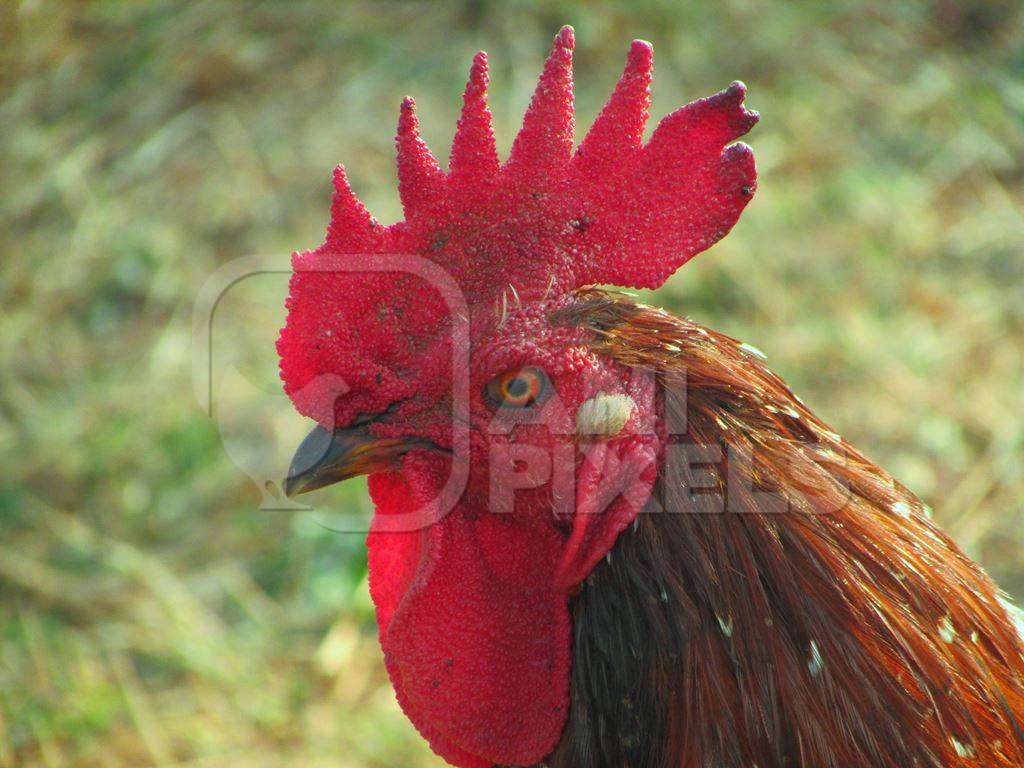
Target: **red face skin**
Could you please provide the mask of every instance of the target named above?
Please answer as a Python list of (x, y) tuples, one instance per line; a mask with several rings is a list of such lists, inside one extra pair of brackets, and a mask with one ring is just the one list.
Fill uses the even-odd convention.
[[(286, 390), (299, 410), (330, 430), (357, 425), (362, 434), (414, 446), (394, 465), (369, 477), (376, 513), (368, 539), (370, 582), (386, 662), (399, 702), (438, 754), (461, 768), (538, 764), (556, 745), (568, 711), (571, 629), (568, 607), (572, 593), (640, 511), (652, 491), (664, 431), (652, 380), (592, 352), (583, 331), (552, 322), (552, 314), (573, 302), (573, 289), (592, 283), (657, 288), (678, 266), (726, 234), (753, 193), (756, 173), (749, 148), (732, 142), (758, 119), (742, 107), (742, 84), (669, 114), (643, 145), (651, 70), (651, 46), (636, 41), (615, 92), (580, 146), (573, 152), (572, 30), (561, 30), (509, 159), (498, 162), (486, 104), (486, 58), (475, 58), (447, 173), (439, 168), (420, 138), (411, 100), (404, 101), (397, 137), (399, 185), (406, 221), (380, 227), (353, 194), (339, 166), (327, 240), (320, 249), (295, 256), (287, 322), (278, 344)], [(576, 438), (580, 406), (597, 395), (627, 395), (633, 402), (628, 419), (610, 435)], [(548, 384), (533, 407), (517, 410), (496, 402), (493, 382), (524, 367), (541, 371)], [(468, 404), (458, 397), (463, 369), (453, 370), (453, 347), (468, 368)], [(406, 261), (375, 272), (387, 257)], [(468, 431), (468, 444), (459, 443), (457, 426)], [(469, 339), (454, 332), (465, 319)]]
[[(579, 331), (553, 327), (547, 322), (548, 306), (541, 304), (510, 314), (503, 326), (479, 341), (472, 354), (470, 456), (467, 486), (442, 521), (412, 533), (374, 532), (369, 533), (370, 585), (389, 671), (402, 707), (441, 755), (457, 765), (529, 764), (554, 749), (567, 711), (571, 632), (568, 605), (572, 590), (610, 548), (619, 532), (629, 525), (648, 497), (655, 478), (658, 438), (642, 429), (653, 422), (653, 383), (593, 354), (579, 337)], [(451, 458), (427, 448), (406, 453), (400, 471), (370, 476), (370, 489), (380, 518), (415, 507), (436, 495), (449, 477)], [(615, 438), (577, 443), (574, 418), (582, 401), (598, 393), (628, 394), (638, 404), (622, 431)], [(543, 370), (549, 382), (542, 400), (532, 407), (514, 410), (497, 405), (488, 395), (488, 384), (506, 372), (526, 367)], [(450, 426), (429, 417), (424, 424), (412, 418), (392, 420), (381, 432), (411, 434), (445, 444)], [(598, 491), (602, 483), (622, 491), (608, 504)], [(571, 496), (560, 505), (569, 514), (555, 515), (555, 488)], [(603, 514), (571, 513), (590, 508)]]

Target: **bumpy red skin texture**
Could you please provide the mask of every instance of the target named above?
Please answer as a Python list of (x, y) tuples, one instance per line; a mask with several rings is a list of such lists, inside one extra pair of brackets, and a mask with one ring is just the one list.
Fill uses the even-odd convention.
[[(368, 538), (372, 596), (377, 607), (381, 639), (388, 670), (403, 709), (440, 755), (457, 766), (525, 765), (551, 750), (559, 735), (567, 708), (570, 622), (564, 598), (550, 588), (563, 537), (554, 527), (517, 516), (474, 515), (461, 504), (439, 523), (413, 533), (371, 533)], [(423, 465), (428, 457), (410, 457), (402, 474), (374, 476), (370, 485), (381, 515), (402, 507), (413, 486), (439, 478)]]
[[(371, 589), (387, 666), (402, 707), (438, 753), (457, 766), (533, 764), (557, 744), (567, 710), (570, 663), (569, 595), (645, 503), (654, 481), (660, 436), (647, 428), (656, 405), (653, 382), (598, 357), (584, 343), (578, 330), (550, 327), (547, 302), (510, 310), (504, 324), (479, 341), (471, 372), (469, 479), (451, 511), (438, 523), (410, 533), (372, 531), (368, 538)], [(449, 475), (448, 459), (427, 450), (408, 453), (400, 472), (370, 477), (378, 527), (385, 527), (388, 518), (423, 506), (436, 495)], [(551, 482), (514, 492), (512, 509), (497, 512), (492, 501), (492, 473), (513, 469), (508, 450), (524, 446), (539, 450), (541, 456), (570, 461), (569, 505), (555, 505), (551, 495), (564, 486)], [(598, 393), (630, 395), (638, 409), (617, 438), (577, 445), (574, 415), (584, 400)], [(486, 383), (503, 372), (526, 366), (544, 369), (554, 388), (540, 407), (531, 413), (496, 410), (484, 392)], [(429, 418), (419, 425), (391, 422), (377, 427), (381, 435), (412, 434), (448, 441), (444, 427)], [(599, 479), (617, 496), (600, 509), (593, 509)], [(550, 465), (526, 466), (543, 477)], [(561, 520), (553, 514), (553, 508), (569, 511)]]
[[(512, 515), (479, 514), (469, 502), (459, 503), (443, 520), (420, 531), (401, 533), (372, 531), (368, 537), (371, 594), (376, 605), (381, 639), (388, 670), (402, 707), (439, 754), (457, 766), (530, 765), (551, 751), (557, 742), (567, 710), (570, 663), (569, 589), (603, 556), (603, 540), (611, 540), (636, 517), (635, 503), (650, 493), (654, 464), (648, 461), (645, 476), (627, 488), (631, 499), (617, 502), (604, 514), (591, 516), (593, 547), (568, 547), (564, 531), (550, 520), (550, 502), (541, 494), (522, 494)], [(443, 482), (447, 470), (437, 464), (439, 456), (413, 453), (406, 457), (402, 472), (372, 476), (371, 491), (380, 516), (406, 511), (417, 489)]]
[[(318, 250), (295, 255), (287, 322), (278, 344), (285, 389), (299, 410), (327, 427), (348, 425), (357, 415), (380, 415), (371, 428), (379, 436), (421, 437), (453, 450), (452, 352), (465, 352), (470, 364), (469, 446), (450, 455), (419, 449), (407, 453), (398, 471), (370, 477), (376, 515), (368, 540), (371, 590), (388, 670), (401, 706), (438, 754), (461, 768), (538, 763), (556, 746), (568, 708), (571, 627), (568, 610), (570, 595), (640, 511), (653, 486), (662, 436), (652, 382), (594, 354), (578, 330), (552, 326), (548, 317), (570, 300), (569, 291), (591, 282), (655, 288), (680, 265), (727, 233), (754, 192), (756, 175), (750, 149), (734, 142), (758, 117), (743, 108), (741, 83), (666, 116), (645, 146), (641, 140), (648, 111), (652, 53), (649, 43), (634, 42), (620, 84), (578, 149), (573, 153), (572, 30), (560, 31), (507, 163), (499, 164), (486, 103), (487, 64), (482, 52), (474, 60), (447, 173), (440, 169), (420, 137), (412, 99), (403, 101), (397, 136), (399, 188), (406, 219), (388, 227), (378, 225), (354, 195), (339, 165), (327, 239)], [(466, 297), (470, 334), (467, 349), (453, 350), (452, 317), (439, 289), (414, 274), (350, 271), (375, 254), (430, 261), (444, 269)], [(525, 365), (544, 369), (555, 391), (525, 424), (515, 413), (495, 407), (484, 394), (487, 381)], [(575, 416), (583, 401), (597, 394), (628, 394), (637, 405), (623, 431), (607, 441), (581, 441), (574, 436)], [(389, 522), (437, 497), (456, 463), (469, 467), (466, 484), (447, 499), (451, 510), (438, 521), (410, 533), (389, 530)], [(538, 450), (548, 464), (517, 461), (523, 446)], [(525, 489), (523, 481), (548, 471), (548, 481)]]

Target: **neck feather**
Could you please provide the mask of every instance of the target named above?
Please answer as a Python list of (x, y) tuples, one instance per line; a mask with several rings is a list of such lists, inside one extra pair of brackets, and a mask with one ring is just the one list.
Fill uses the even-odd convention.
[[(930, 521), (920, 501), (816, 418), (758, 358), (733, 339), (609, 293), (585, 291), (576, 307), (557, 319), (591, 328), (594, 346), (625, 365), (653, 369), (664, 382), (666, 416), (686, 425), (675, 439), (691, 461), (671, 461), (669, 445), (657, 494), (635, 526), (620, 537), (608, 560), (597, 567), (574, 602), (574, 659), (571, 710), (563, 741), (549, 763), (552, 768), (613, 766), (848, 768), (1024, 765), (1024, 645), (991, 579)], [(711, 464), (697, 463), (702, 450)]]

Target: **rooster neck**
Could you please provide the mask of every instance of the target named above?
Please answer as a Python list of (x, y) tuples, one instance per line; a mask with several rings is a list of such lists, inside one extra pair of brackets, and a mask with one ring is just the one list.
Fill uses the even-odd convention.
[(760, 361), (732, 339), (609, 294), (589, 291), (568, 320), (593, 329), (596, 347), (621, 362), (658, 371), (666, 385), (665, 409), (684, 408), (679, 445), (719, 449), (717, 480), (702, 492), (690, 461), (671, 467), (668, 449), (657, 493), (634, 527), (620, 537), (608, 560), (597, 566), (574, 601), (574, 649), (570, 715), (561, 744), (548, 763), (551, 768), (660, 767), (878, 768), (1024, 765), (1024, 659), (1021, 639), (989, 578), (927, 519), (919, 500), (818, 421)]

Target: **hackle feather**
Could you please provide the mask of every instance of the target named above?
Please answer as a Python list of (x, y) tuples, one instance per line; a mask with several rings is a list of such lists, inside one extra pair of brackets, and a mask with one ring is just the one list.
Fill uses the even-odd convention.
[(685, 426), (676, 442), (699, 452), (717, 469), (710, 481), (700, 460), (678, 463), (676, 473), (663, 467), (659, 490), (635, 529), (622, 535), (609, 560), (597, 566), (575, 603), (573, 707), (562, 743), (549, 764), (551, 768), (651, 767), (884, 768), (975, 766), (1002, 768), (1024, 765), (1024, 644), (991, 579), (929, 519), (920, 500), (816, 418), (759, 359), (736, 340), (613, 294), (589, 290), (557, 320), (590, 328), (595, 348), (624, 364), (654, 371), (674, 396), (665, 398), (666, 419)]

